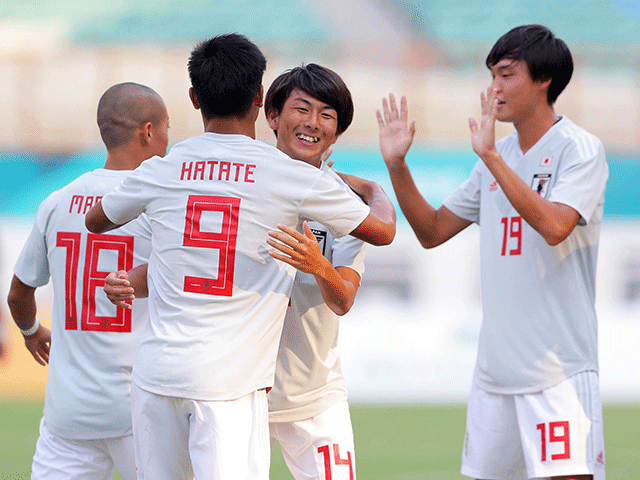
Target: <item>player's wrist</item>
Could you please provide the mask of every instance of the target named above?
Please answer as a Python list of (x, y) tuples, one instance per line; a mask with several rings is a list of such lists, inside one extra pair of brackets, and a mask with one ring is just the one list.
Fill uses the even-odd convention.
[(18, 327), (23, 336), (27, 337), (33, 335), (38, 331), (40, 324), (39, 320), (36, 316), (35, 319), (33, 326), (27, 329), (23, 329), (19, 327)]

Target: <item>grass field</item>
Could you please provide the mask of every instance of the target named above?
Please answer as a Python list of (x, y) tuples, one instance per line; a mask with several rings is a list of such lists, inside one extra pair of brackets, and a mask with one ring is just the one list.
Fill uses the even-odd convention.
[[(354, 404), (351, 409), (356, 443), (357, 473), (359, 480), (411, 480), (426, 479), (441, 480), (464, 479), (459, 473), (461, 445), (464, 432), (465, 406), (399, 405), (372, 405)], [(30, 465), (37, 438), (38, 426), (42, 411), (41, 403), (24, 403), (0, 402), (0, 480), (29, 480)], [(609, 480), (630, 480), (640, 479), (640, 405), (605, 405), (604, 418), (607, 464), (607, 476)], [(292, 479), (276, 446), (273, 456), (271, 480), (288, 480)]]

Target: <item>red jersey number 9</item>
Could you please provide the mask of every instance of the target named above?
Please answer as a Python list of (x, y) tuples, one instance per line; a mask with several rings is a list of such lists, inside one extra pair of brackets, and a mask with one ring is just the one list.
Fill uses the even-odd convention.
[[(184, 291), (195, 293), (222, 296), (232, 296), (233, 286), (236, 244), (240, 203), (240, 198), (209, 196), (197, 196), (193, 195), (188, 198), (183, 245), (193, 247), (214, 249), (218, 251), (218, 267), (217, 278), (208, 278), (189, 276), (185, 276), (184, 283)], [(221, 218), (219, 232), (201, 231), (202, 212), (216, 212)]]

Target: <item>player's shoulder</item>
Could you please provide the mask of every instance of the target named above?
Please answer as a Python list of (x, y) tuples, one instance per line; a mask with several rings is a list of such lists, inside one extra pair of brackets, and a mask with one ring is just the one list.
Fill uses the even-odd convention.
[(572, 147), (577, 150), (581, 156), (590, 157), (598, 156), (600, 154), (604, 155), (604, 148), (602, 142), (598, 137), (572, 121), (567, 116), (563, 116), (554, 129), (555, 136), (555, 140), (557, 140), (561, 148)]
[(41, 204), (39, 208), (44, 208), (57, 205), (60, 198), (71, 192), (77, 191), (79, 187), (86, 185), (91, 184), (94, 177), (94, 170), (89, 172), (86, 172), (73, 180), (64, 186), (50, 193)]

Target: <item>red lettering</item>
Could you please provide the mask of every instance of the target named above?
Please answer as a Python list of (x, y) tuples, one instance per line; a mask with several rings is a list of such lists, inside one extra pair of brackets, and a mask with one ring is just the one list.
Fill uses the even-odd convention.
[(71, 213), (74, 206), (76, 203), (78, 206), (77, 214), (78, 212), (79, 214), (84, 200), (84, 196), (78, 195), (74, 195), (71, 200), (70, 209), (69, 208), (69, 213)]
[(116, 316), (97, 316), (96, 311), (95, 297), (97, 288), (103, 287), (109, 271), (98, 271), (99, 255), (102, 250), (114, 250), (117, 255), (117, 265), (115, 270), (130, 270), (133, 266), (133, 258), (134, 238), (130, 236), (88, 234), (83, 285), (83, 299), (81, 319), (81, 330), (88, 331), (131, 332), (131, 310), (116, 308)]
[[(549, 433), (549, 443), (557, 443), (561, 442), (564, 443), (564, 452), (559, 454), (551, 454), (551, 461), (555, 460), (570, 459), (570, 446), (569, 421), (557, 421), (555, 422), (550, 422), (548, 427)], [(547, 450), (546, 427), (546, 423), (542, 423), (535, 426), (540, 431), (541, 441), (541, 461), (545, 462), (547, 458)], [(562, 429), (562, 435), (556, 435), (556, 429)]]
[(58, 232), (56, 246), (66, 248), (65, 277), (65, 329), (76, 330), (77, 326), (76, 294), (77, 276), (81, 237), (80, 232)]
[(181, 175), (181, 180), (184, 180), (185, 173), (189, 174), (188, 175), (187, 180), (191, 180), (192, 162), (189, 162), (188, 167), (186, 166), (186, 162), (183, 162), (182, 170)]
[[(203, 294), (223, 296), (231, 296), (233, 291), (233, 284), (235, 261), (235, 254), (240, 204), (240, 198), (207, 196), (195, 196), (191, 195), (188, 200), (183, 245), (185, 246), (218, 250), (218, 269), (216, 278), (209, 278), (189, 276), (185, 276), (184, 283), (184, 291)], [(201, 231), (201, 221), (202, 213), (207, 211), (220, 212), (223, 218), (220, 232)]]
[(253, 169), (257, 166), (253, 164), (247, 164), (245, 168), (245, 174), (244, 181), (248, 183), (253, 183), (256, 181), (248, 178), (251, 174), (252, 176), (254, 172)]
[[(349, 479), (354, 480), (353, 462), (352, 461), (351, 452), (347, 451), (347, 458), (343, 459), (340, 457), (338, 444), (333, 444), (334, 464), (337, 465), (349, 465)], [(323, 456), (323, 460), (325, 473), (325, 480), (332, 480), (332, 476), (331, 459), (329, 445), (318, 447), (317, 452)]]
[(241, 167), (244, 167), (244, 164), (238, 163), (233, 163), (233, 167), (234, 165), (236, 168), (236, 170), (235, 181), (238, 182), (239, 178), (240, 171)]
[(210, 171), (209, 180), (213, 180), (213, 176), (215, 165), (219, 164), (218, 163), (218, 161), (207, 161), (208, 165), (210, 165)]
[(203, 161), (199, 161), (201, 162), (196, 162), (195, 166), (194, 175), (194, 181), (197, 177), (198, 173), (200, 173), (200, 179), (204, 181), (204, 172), (206, 163)]
[(83, 210), (83, 214), (86, 214), (89, 209), (93, 206), (94, 202), (94, 197), (92, 196), (88, 196), (90, 197), (86, 197), (86, 200), (85, 205)]
[(218, 180), (222, 180), (223, 173), (226, 174), (226, 181), (229, 181), (229, 179), (231, 164), (230, 162), (220, 162), (220, 167)]

